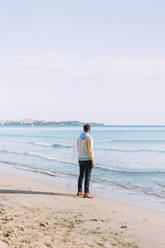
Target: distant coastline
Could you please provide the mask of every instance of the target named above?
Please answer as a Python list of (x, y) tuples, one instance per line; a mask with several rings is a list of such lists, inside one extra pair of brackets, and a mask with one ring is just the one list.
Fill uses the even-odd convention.
[[(87, 122), (77, 121), (76, 120), (70, 121), (54, 121), (56, 120), (51, 121), (41, 120), (27, 119), (23, 119), (19, 121), (11, 120), (0, 120), (0, 126), (82, 126), (87, 123)], [(88, 122), (93, 126), (99, 127), (103, 127), (120, 128), (143, 128), (147, 127), (154, 128), (164, 128), (165, 126), (165, 124), (109, 124), (93, 122)]]
[[(2, 120), (0, 121), (0, 125), (11, 126), (9, 125), (15, 126), (26, 125), (30, 125), (34, 126), (41, 125), (39, 126), (43, 125), (46, 126), (44, 125), (51, 126), (81, 126), (85, 124), (85, 122), (77, 121), (48, 121), (42, 120), (44, 121), (29, 119), (24, 119), (19, 121), (9, 120)], [(93, 126), (107, 126), (103, 123), (97, 123), (91, 122), (93, 123), (89, 123)]]

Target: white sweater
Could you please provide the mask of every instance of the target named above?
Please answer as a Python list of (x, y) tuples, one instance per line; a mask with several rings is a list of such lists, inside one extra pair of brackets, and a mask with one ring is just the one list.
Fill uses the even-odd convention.
[(93, 140), (91, 136), (87, 133), (82, 133), (82, 135), (80, 135), (80, 136), (77, 140), (77, 148), (78, 156), (80, 161), (83, 160), (92, 160), (90, 161), (94, 162), (93, 149)]

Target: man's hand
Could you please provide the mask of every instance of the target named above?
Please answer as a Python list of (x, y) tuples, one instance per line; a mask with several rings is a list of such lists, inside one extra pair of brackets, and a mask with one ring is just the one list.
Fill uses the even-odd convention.
[(94, 162), (93, 164), (92, 162), (92, 168), (96, 167), (95, 166)]

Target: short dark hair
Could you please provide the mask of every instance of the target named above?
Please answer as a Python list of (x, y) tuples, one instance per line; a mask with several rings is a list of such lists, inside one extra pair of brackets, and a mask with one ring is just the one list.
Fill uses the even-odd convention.
[(83, 127), (84, 132), (88, 132), (89, 130), (89, 133), (91, 129), (91, 125), (89, 124), (85, 124)]

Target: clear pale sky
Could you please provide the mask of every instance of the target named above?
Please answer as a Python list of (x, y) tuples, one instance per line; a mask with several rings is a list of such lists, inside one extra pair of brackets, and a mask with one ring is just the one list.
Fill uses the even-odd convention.
[(165, 1), (140, 0), (136, 1), (129, 0), (82, 0), (9, 0), (1, 1), (0, 14), (0, 120), (7, 119), (19, 120), (25, 118), (30, 118), (42, 120), (73, 120), (102, 122), (112, 124), (165, 124), (165, 116), (164, 112), (165, 98)]

